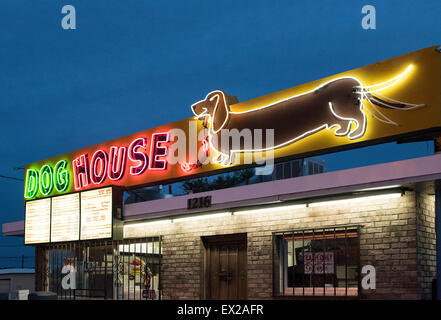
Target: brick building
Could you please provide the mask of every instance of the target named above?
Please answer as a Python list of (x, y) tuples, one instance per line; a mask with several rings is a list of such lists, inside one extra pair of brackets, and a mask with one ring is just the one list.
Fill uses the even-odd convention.
[[(190, 106), (192, 117), (25, 165), (24, 189), (25, 221), (3, 224), (3, 235), (24, 235), (26, 244), (36, 246), (36, 290), (57, 292), (59, 298), (160, 299), (293, 299), (341, 298), (354, 299), (431, 299), (436, 276), (441, 274), (441, 214), (441, 154), (406, 160), (326, 173), (320, 161), (305, 162), (298, 159), (388, 142), (434, 141), (435, 152), (441, 151), (440, 47), (435, 46), (242, 102), (220, 90), (212, 91)], [(211, 176), (262, 167), (268, 159), (275, 165), (274, 180), (248, 185), (250, 176), (243, 175), (246, 185), (223, 184), (220, 188), (202, 188)], [(172, 183), (184, 183), (199, 178), (199, 189), (185, 195), (172, 196)], [(143, 188), (168, 186), (169, 195), (149, 193)], [(437, 292), (441, 297), (441, 285), (438, 281)]]
[[(61, 274), (60, 267), (71, 259), (75, 265), (83, 264), (80, 288), (84, 289), (82, 293), (76, 292), (77, 296), (87, 296), (129, 299), (142, 299), (146, 297), (168, 299), (214, 299), (237, 298), (241, 299), (332, 298), (367, 299), (432, 299), (432, 282), (436, 275), (436, 258), (434, 221), (435, 213), (434, 182), (441, 174), (441, 154), (432, 156), (269, 182), (165, 199), (160, 199), (124, 205), (124, 239), (120, 241), (93, 241), (80, 244), (54, 244), (37, 246), (37, 289), (57, 291), (62, 297), (71, 297), (72, 291), (60, 289)], [(375, 289), (362, 289), (362, 268), (367, 265), (375, 267)], [(212, 206), (205, 209), (187, 209), (187, 200), (196, 197), (211, 196)], [(3, 225), (3, 234), (19, 235), (24, 225), (14, 223)], [(150, 267), (151, 273), (139, 270), (133, 262), (137, 257)], [(145, 274), (150, 274), (149, 293), (145, 292)], [(115, 278), (121, 278), (122, 286), (115, 285)]]

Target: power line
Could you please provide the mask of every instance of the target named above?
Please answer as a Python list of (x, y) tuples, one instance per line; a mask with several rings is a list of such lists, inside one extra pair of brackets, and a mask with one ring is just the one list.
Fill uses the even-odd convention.
[(21, 247), (26, 248), (26, 246), (24, 245), (0, 245), (0, 248), (16, 247)]
[(23, 181), (23, 179), (13, 177), (2, 175), (0, 173), (0, 178), (11, 179), (9, 180)]

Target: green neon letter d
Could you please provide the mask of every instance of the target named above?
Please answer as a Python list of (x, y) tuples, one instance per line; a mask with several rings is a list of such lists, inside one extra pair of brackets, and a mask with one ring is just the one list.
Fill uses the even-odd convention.
[(25, 188), (25, 199), (30, 199), (34, 198), (38, 190), (38, 187), (39, 175), (37, 171), (33, 169), (29, 169), (26, 171)]

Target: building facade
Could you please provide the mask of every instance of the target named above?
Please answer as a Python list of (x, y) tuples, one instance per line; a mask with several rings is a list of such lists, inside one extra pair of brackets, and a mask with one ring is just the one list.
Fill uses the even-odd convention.
[[(441, 154), (333, 172), (325, 172), (325, 165), (315, 156), (388, 142), (434, 141), (436, 153), (441, 150), (440, 47), (432, 46), (424, 49), (243, 102), (221, 90), (215, 90), (190, 106), (192, 117), (25, 165), (24, 193), (25, 221), (3, 224), (3, 235), (24, 235), (25, 244), (36, 246), (36, 290), (57, 292), (59, 298), (72, 299), (361, 299), (431, 299), (436, 277), (441, 275), (441, 183)], [(172, 183), (181, 183), (189, 193), (173, 197)], [(249, 173), (254, 168), (262, 174), (253, 185)], [(157, 192), (163, 186), (168, 186), (169, 194)], [(437, 292), (441, 297), (441, 285), (438, 281)], [(190, 179), (198, 179), (197, 183), (189, 184)]]
[[(434, 180), (441, 176), (441, 154), (433, 156), (256, 184), (166, 199), (160, 199), (124, 205), (124, 238), (119, 241), (98, 241), (37, 245), (37, 290), (57, 291), (61, 297), (72, 298), (72, 292), (61, 288), (61, 267), (69, 263), (76, 267), (77, 281), (84, 292), (77, 288), (76, 297), (88, 296), (117, 299), (343, 299), (431, 299), (436, 271), (435, 201)], [(188, 198), (209, 196), (212, 200), (211, 207), (204, 209), (187, 209)], [(20, 234), (18, 224), (3, 225), (3, 234)], [(363, 289), (363, 277), (370, 274), (375, 288)], [(136, 259), (142, 261), (138, 266), (132, 262)]]

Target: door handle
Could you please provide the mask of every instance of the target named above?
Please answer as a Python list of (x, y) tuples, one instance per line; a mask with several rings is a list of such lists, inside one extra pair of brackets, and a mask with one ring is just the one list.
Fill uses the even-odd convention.
[(232, 272), (229, 270), (221, 270), (218, 274), (219, 279), (225, 281), (231, 281), (233, 278), (233, 272)]

